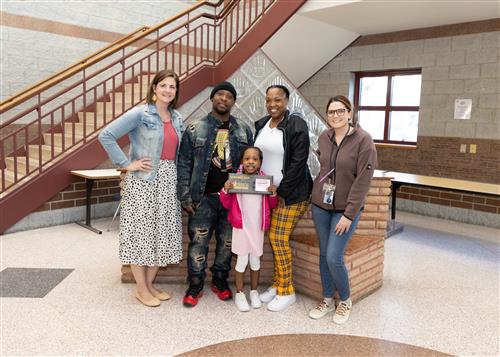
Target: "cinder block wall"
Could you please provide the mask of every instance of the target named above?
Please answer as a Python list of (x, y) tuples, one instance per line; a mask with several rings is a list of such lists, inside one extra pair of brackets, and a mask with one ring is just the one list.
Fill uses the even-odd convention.
[[(488, 21), (362, 37), (329, 63), (300, 87), (301, 93), (323, 114), (328, 98), (336, 94), (350, 94), (352, 99), (354, 72), (391, 69), (422, 68), (422, 86), (417, 146), (410, 148), (378, 145), (379, 169), (500, 184), (500, 34), (497, 21)], [(413, 190), (410, 194), (404, 186), (398, 209), (471, 223), (499, 226), (499, 215), (498, 196), (474, 195), (477, 204), (471, 204), (471, 195), (457, 193), (451, 200), (446, 198), (448, 191), (433, 192), (432, 196), (421, 190)], [(468, 120), (453, 120), (455, 99), (472, 99), (472, 118)], [(470, 153), (470, 144), (477, 144), (477, 153)], [(462, 154), (459, 147), (466, 144), (467, 152)]]
[(196, 3), (196, 0), (170, 0), (165, 2), (121, 2), (99, 1), (72, 2), (64, 6), (59, 2), (43, 2), (31, 1), (28, 6), (24, 1), (2, 1), (2, 19), (0, 44), (2, 48), (1, 64), (2, 68), (1, 101), (57, 72), (143, 26), (153, 26), (175, 15)]

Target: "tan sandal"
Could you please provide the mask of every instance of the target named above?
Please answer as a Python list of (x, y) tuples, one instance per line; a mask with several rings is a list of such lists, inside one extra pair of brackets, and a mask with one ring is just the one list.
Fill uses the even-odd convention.
[(148, 300), (144, 299), (136, 290), (135, 295), (136, 299), (140, 301), (143, 305), (150, 307), (155, 307), (160, 306), (160, 299), (156, 298), (158, 297), (154, 297)]
[(170, 299), (172, 297), (166, 292), (161, 291), (158, 293), (154, 293), (152, 294), (153, 296), (161, 301), (165, 301)]

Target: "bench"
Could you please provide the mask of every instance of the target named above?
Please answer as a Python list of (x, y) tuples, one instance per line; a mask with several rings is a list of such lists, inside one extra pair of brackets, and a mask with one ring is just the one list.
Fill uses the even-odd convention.
[(392, 182), (391, 193), (392, 197), (391, 218), (389, 225), (388, 236), (390, 236), (402, 231), (403, 227), (395, 222), (396, 214), (396, 205), (397, 191), (402, 185), (421, 186), (434, 188), (447, 189), (472, 193), (479, 193), (500, 196), (500, 185), (496, 184), (484, 183), (472, 181), (454, 179), (420, 175), (399, 172), (391, 171), (376, 171), (378, 176), (390, 178)]

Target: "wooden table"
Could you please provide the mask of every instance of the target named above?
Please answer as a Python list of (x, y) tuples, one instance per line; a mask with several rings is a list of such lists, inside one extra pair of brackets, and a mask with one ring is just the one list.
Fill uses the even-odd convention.
[(397, 190), (401, 185), (422, 186), (436, 188), (440, 188), (473, 193), (480, 193), (500, 196), (500, 185), (463, 180), (437, 177), (389, 171), (384, 171), (376, 170), (376, 175), (383, 177), (390, 177), (392, 182), (392, 186), (391, 190), (392, 194), (391, 221), (388, 226), (388, 236), (393, 235), (403, 230), (401, 225), (398, 226), (395, 221), (396, 213), (396, 204)]
[(94, 170), (73, 170), (69, 172), (75, 176), (82, 177), (86, 179), (86, 216), (85, 223), (81, 222), (75, 222), (78, 224), (98, 234), (102, 234), (103, 232), (91, 226), (91, 199), (93, 184), (95, 180), (112, 179), (120, 179), (120, 171), (116, 169), (96, 169)]

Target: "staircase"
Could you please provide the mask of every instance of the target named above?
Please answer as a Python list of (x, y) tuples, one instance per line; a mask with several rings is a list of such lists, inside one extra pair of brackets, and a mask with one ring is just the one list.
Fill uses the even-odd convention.
[[(221, 0), (217, 2), (202, 1), (182, 13), (151, 28), (143, 27), (61, 72), (11, 98), (0, 104), (2, 118), (0, 140), (0, 215), (0, 233), (34, 210), (71, 183), (73, 179), (68, 172), (73, 169), (91, 169), (105, 160), (106, 155), (97, 141), (97, 135), (105, 125), (145, 99), (149, 84), (156, 71), (163, 69), (174, 69), (181, 78), (179, 105), (185, 102), (205, 88), (225, 79), (232, 73), (280, 27), (295, 13), (306, 0)], [(128, 138), (121, 138), (120, 143), (125, 144)]]
[(145, 74), (134, 78), (134, 83), (126, 84), (110, 94), (101, 101), (97, 101), (87, 110), (79, 111), (73, 119), (67, 119), (57, 124), (51, 125), (49, 130), (42, 132), (41, 143), (29, 143), (16, 155), (5, 157), (5, 168), (1, 169), (4, 177), (3, 196), (15, 190), (25, 181), (35, 176), (41, 168), (45, 169), (55, 164), (57, 160), (96, 136), (102, 127), (144, 99), (148, 89), (148, 85), (154, 76)]

